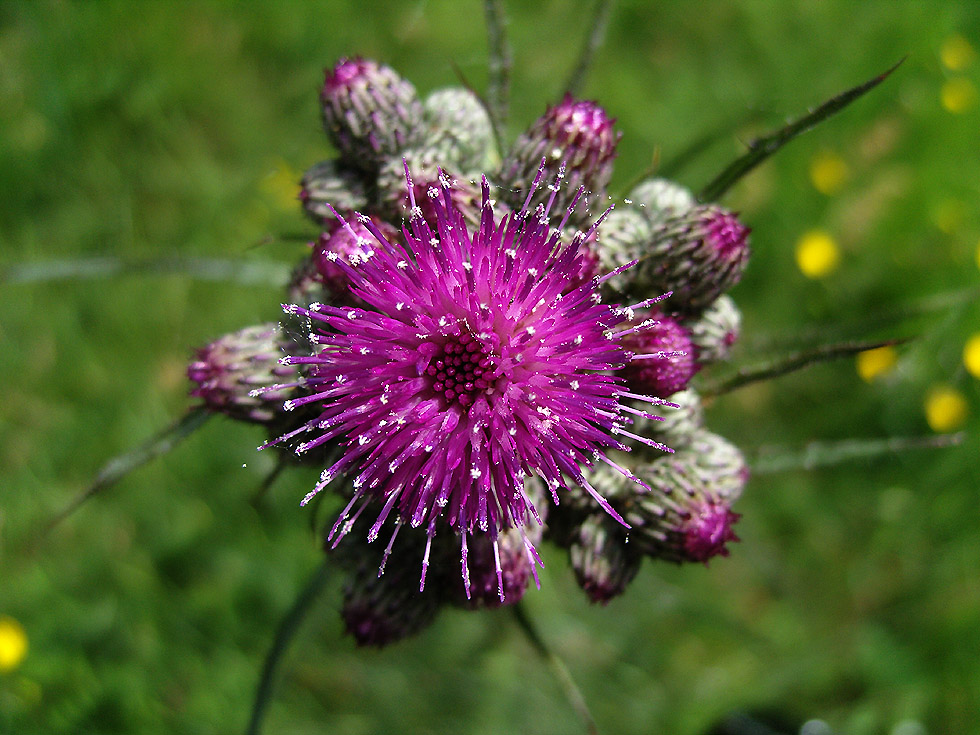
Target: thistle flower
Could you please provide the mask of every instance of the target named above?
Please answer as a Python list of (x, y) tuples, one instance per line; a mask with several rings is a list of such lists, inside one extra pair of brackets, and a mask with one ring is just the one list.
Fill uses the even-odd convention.
[(531, 207), (546, 203), (554, 196), (551, 212), (558, 214), (568, 209), (579, 188), (584, 188), (581, 206), (574, 211), (570, 220), (574, 225), (595, 219), (603, 210), (591, 211), (606, 198), (606, 188), (611, 178), (619, 135), (612, 130), (614, 122), (599, 105), (593, 102), (576, 100), (567, 94), (562, 101), (550, 109), (517, 139), (501, 166), (500, 183), (508, 193), (508, 201), (516, 208), (522, 206), (544, 159), (547, 180), (558, 179), (558, 185), (535, 190), (531, 197)]
[(321, 93), (322, 113), (325, 130), (347, 164), (373, 173), (384, 156), (393, 154), (416, 143), (422, 132), (423, 108), (413, 85), (389, 67), (368, 59), (355, 58), (340, 60), (332, 69), (328, 69)]
[(284, 350), (290, 344), (277, 324), (265, 324), (250, 327), (225, 335), (197, 351), (195, 358), (189, 365), (187, 371), (189, 379), (197, 385), (190, 391), (190, 395), (202, 398), (207, 409), (228, 415), (235, 419), (257, 423), (270, 423), (283, 413), (282, 404), (289, 395), (289, 389), (281, 384), (298, 377), (297, 368), (280, 363)]
[[(397, 519), (386, 557), (400, 528), (425, 526), (430, 547), (438, 526), (449, 526), (461, 534), (463, 578), (467, 580), (467, 539), (484, 532), (499, 551), (498, 534), (517, 527), (529, 558), (538, 559), (524, 525), (540, 521), (540, 513), (523, 486), (529, 476), (541, 477), (556, 502), (568, 484), (581, 486), (608, 513), (621, 520), (582, 472), (596, 461), (616, 464), (605, 456), (606, 449), (628, 450), (617, 434), (661, 446), (625, 431), (628, 413), (643, 413), (622, 404), (621, 399), (644, 397), (628, 392), (611, 373), (625, 366), (632, 356), (613, 330), (633, 312), (603, 304), (597, 290), (599, 279), (568, 289), (569, 282), (581, 268), (580, 245), (592, 232), (579, 234), (568, 247), (548, 225), (547, 209), (523, 210), (496, 220), (488, 182), (483, 181), (482, 220), (472, 233), (452, 196), (451, 183), (444, 179), (427, 193), (435, 208), (436, 228), (431, 227), (414, 201), (403, 241), (390, 239), (366, 216), (358, 219), (375, 237), (356, 262), (334, 261), (350, 278), (352, 292), (367, 305), (361, 309), (325, 305), (287, 306), (286, 310), (309, 319), (316, 355), (286, 358), (288, 364), (308, 364), (307, 396), (286, 403), (288, 408), (319, 402), (324, 412), (293, 434), (310, 433), (297, 451), (305, 451), (338, 439), (344, 444), (343, 458), (325, 470), (304, 504), (342, 474), (352, 475), (354, 495), (328, 536), (336, 542), (348, 532), (369, 503), (381, 508), (367, 535), (373, 541), (389, 515)], [(427, 552), (422, 563), (422, 587), (430, 559)]]

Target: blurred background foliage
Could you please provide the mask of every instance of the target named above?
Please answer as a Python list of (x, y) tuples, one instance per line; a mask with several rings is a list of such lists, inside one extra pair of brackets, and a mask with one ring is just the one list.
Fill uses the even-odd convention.
[[(980, 412), (980, 268), (979, 159), (980, 7), (975, 2), (710, 0), (702, 3), (621, 1), (584, 91), (614, 114), (624, 135), (617, 170), (619, 194), (656, 159), (666, 168), (693, 141), (708, 133), (713, 143), (675, 176), (696, 189), (742, 151), (746, 141), (909, 56), (880, 88), (780, 153), (738, 185), (724, 201), (754, 228), (754, 258), (734, 295), (746, 316), (736, 361), (750, 363), (802, 346), (851, 337), (918, 337), (893, 350), (823, 365), (722, 396), (712, 404), (708, 423), (756, 458), (822, 440), (967, 432), (959, 447), (754, 477), (737, 508), (743, 515), (733, 557), (686, 568), (648, 563), (627, 595), (604, 608), (588, 606), (560, 554), (547, 555), (542, 589), (524, 603), (551, 647), (567, 662), (603, 732), (699, 734), (741, 711), (786, 732), (825, 732), (908, 735), (975, 731), (980, 722), (980, 576), (977, 435)], [(0, 376), (0, 733), (212, 733), (244, 730), (260, 665), (278, 621), (321, 558), (308, 511), (298, 507), (311, 473), (290, 471), (257, 506), (248, 502), (273, 460), (254, 451), (262, 432), (216, 418), (179, 448), (84, 506), (39, 546), (33, 543), (44, 522), (87, 486), (105, 461), (144, 440), (188, 410), (184, 369), (193, 347), (241, 326), (278, 318), (281, 292), (269, 282), (240, 283), (160, 272), (54, 278), (56, 261), (205, 257), (255, 264), (295, 261), (315, 233), (294, 200), (301, 171), (331, 154), (319, 124), (317, 93), (324, 67), (342, 55), (360, 53), (392, 64), (424, 93), (457, 82), (452, 64), (479, 90), (486, 82), (486, 42), (480, 2), (72, 2), (8, 0), (0, 5)], [(447, 612), (421, 636), (383, 651), (359, 650), (342, 634), (335, 588), (313, 612), (286, 664), (267, 722), (268, 733), (581, 732), (582, 725), (508, 612)], [(591, 21), (581, 2), (506, 3), (514, 55), (511, 138), (557, 99)]]

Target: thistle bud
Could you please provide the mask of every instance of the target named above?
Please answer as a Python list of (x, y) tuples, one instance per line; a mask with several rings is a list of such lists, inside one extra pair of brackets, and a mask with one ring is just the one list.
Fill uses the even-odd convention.
[(436, 200), (444, 196), (443, 182), (448, 183), (448, 192), (453, 202), (461, 211), (469, 224), (478, 228), (482, 209), (482, 193), (479, 182), (471, 181), (445, 168), (446, 164), (440, 158), (437, 149), (409, 149), (396, 157), (387, 158), (382, 164), (377, 179), (379, 205), (386, 216), (393, 219), (409, 219), (411, 215), (411, 203), (405, 171), (407, 162), (415, 202), (433, 231), (437, 231)]
[[(471, 609), (482, 607), (492, 608), (515, 604), (521, 600), (533, 575), (532, 559), (525, 545), (520, 530), (512, 528), (498, 534), (496, 541), (497, 549), (495, 553), (494, 542), (487, 534), (471, 535), (468, 542), (466, 564), (468, 574), (469, 590), (465, 590), (467, 579), (453, 580), (452, 600), (459, 606)], [(525, 531), (532, 545), (536, 547), (542, 536), (542, 527), (532, 522), (525, 527)], [(500, 569), (498, 578), (498, 559)]]
[(699, 318), (687, 320), (683, 323), (689, 330), (697, 361), (702, 365), (727, 359), (733, 344), (738, 340), (741, 329), (741, 314), (733, 299), (726, 294), (722, 294), (706, 308)]
[(672, 216), (682, 215), (695, 206), (696, 200), (692, 193), (685, 187), (663, 178), (651, 178), (640, 183), (631, 191), (628, 198), (637, 206), (641, 207), (644, 213), (651, 222), (658, 222)]
[(522, 206), (544, 160), (545, 166), (543, 181), (531, 199), (531, 207), (547, 203), (554, 193), (554, 202), (549, 210), (552, 215), (561, 219), (583, 186), (584, 192), (570, 218), (572, 224), (582, 224), (595, 219), (602, 211), (595, 211), (606, 198), (606, 188), (611, 178), (616, 148), (620, 135), (612, 130), (614, 121), (596, 102), (578, 101), (567, 95), (560, 103), (551, 108), (517, 139), (501, 165), (500, 182), (507, 192), (508, 203), (517, 209)]
[[(596, 251), (601, 272), (610, 272), (640, 258), (653, 235), (653, 227), (644, 213), (636, 207), (628, 205), (619, 205), (605, 217), (597, 233)], [(624, 292), (635, 276), (634, 268), (612, 277), (606, 283), (606, 287), (615, 292)]]
[(688, 561), (706, 562), (716, 555), (728, 556), (727, 542), (739, 540), (731, 528), (740, 516), (731, 510), (731, 505), (740, 495), (747, 478), (747, 467), (740, 452), (723, 438), (702, 430), (688, 448), (663, 457), (638, 469), (636, 473), (649, 484), (651, 490), (638, 498), (623, 516), (632, 527), (630, 539), (647, 555), (679, 563)]
[(373, 248), (377, 243), (377, 236), (367, 227), (369, 223), (379, 230), (387, 240), (394, 241), (397, 237), (397, 232), (393, 226), (376, 218), (371, 218), (355, 213), (349, 213), (345, 218), (345, 224), (335, 221), (333, 228), (321, 234), (313, 247), (312, 259), (320, 280), (329, 296), (324, 302), (336, 305), (359, 305), (363, 303), (350, 289), (351, 282), (349, 274), (340, 263), (355, 267), (369, 257)]
[(688, 447), (704, 424), (704, 409), (699, 395), (693, 390), (689, 388), (670, 395), (666, 398), (674, 405), (643, 405), (641, 411), (658, 417), (662, 420), (650, 419), (643, 417), (634, 417), (634, 423), (631, 429), (632, 433), (651, 438), (677, 450)]
[(642, 556), (636, 545), (629, 543), (623, 528), (605, 512), (590, 514), (578, 527), (573, 541), (569, 548), (569, 557), (577, 582), (592, 602), (605, 604), (623, 592), (639, 571), (642, 561)]
[(694, 360), (694, 349), (688, 332), (675, 317), (655, 312), (638, 312), (634, 322), (652, 321), (651, 326), (623, 337), (620, 343), (634, 354), (632, 360), (619, 372), (633, 392), (664, 398), (684, 389), (699, 367)]
[(284, 400), (289, 396), (290, 388), (276, 386), (297, 380), (299, 375), (296, 367), (279, 364), (287, 340), (277, 324), (265, 324), (250, 327), (228, 334), (196, 351), (196, 358), (189, 364), (187, 372), (189, 379), (197, 384), (189, 393), (193, 396), (202, 398), (207, 409), (244, 421), (268, 424), (284, 413), (282, 406)]
[(301, 181), (300, 199), (305, 213), (317, 224), (334, 221), (334, 215), (331, 209), (338, 211), (362, 211), (368, 204), (365, 185), (359, 173), (338, 165), (336, 161), (322, 161), (307, 170)]
[(397, 152), (416, 143), (423, 131), (422, 121), (423, 109), (413, 85), (389, 67), (367, 59), (341, 59), (332, 69), (327, 70), (325, 82), (321, 93), (322, 113), (325, 130), (347, 164), (373, 173), (383, 157)]
[(644, 294), (674, 292), (669, 303), (679, 310), (697, 314), (740, 280), (749, 256), (748, 236), (750, 231), (731, 213), (715, 205), (698, 205), (684, 214), (672, 216), (656, 226), (652, 238), (636, 268), (630, 288), (633, 293)]
[(484, 170), (493, 152), (494, 144), (492, 125), (486, 110), (476, 95), (464, 88), (454, 87), (434, 91), (424, 101), (424, 116), (426, 128), (425, 145), (437, 154), (437, 159), (443, 166), (467, 173)]

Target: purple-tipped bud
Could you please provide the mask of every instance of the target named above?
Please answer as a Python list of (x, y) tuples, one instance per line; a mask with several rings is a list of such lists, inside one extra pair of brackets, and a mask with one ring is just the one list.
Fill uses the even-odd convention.
[[(534, 572), (530, 555), (519, 529), (512, 528), (498, 534), (496, 539), (497, 551), (494, 550), (494, 541), (487, 535), (474, 536), (468, 541), (466, 562), (470, 590), (467, 598), (465, 579), (452, 580), (452, 601), (460, 606), (471, 609), (486, 607), (492, 608), (515, 604), (522, 599)], [(529, 524), (525, 530), (533, 546), (537, 545), (542, 537), (541, 526)], [(499, 576), (497, 566), (499, 558)]]
[(632, 361), (623, 368), (620, 374), (633, 392), (665, 398), (686, 388), (698, 368), (694, 358), (694, 349), (688, 332), (675, 317), (661, 313), (644, 311), (637, 313), (633, 323), (638, 324), (648, 320), (655, 322), (647, 328), (624, 337), (623, 344), (635, 354)]
[(300, 198), (304, 211), (317, 225), (336, 221), (330, 207), (338, 211), (362, 211), (368, 204), (365, 186), (360, 174), (349, 169), (338, 165), (336, 161), (322, 161), (305, 172), (301, 184)]
[(578, 526), (572, 543), (569, 548), (569, 557), (577, 582), (592, 602), (605, 604), (615, 597), (623, 593), (640, 569), (643, 557), (635, 544), (629, 544), (622, 526), (600, 511), (590, 515)]
[[(427, 223), (435, 232), (437, 220), (436, 209), (444, 204), (441, 200), (445, 195), (442, 184), (447, 184), (447, 190), (452, 204), (461, 211), (468, 225), (475, 227), (479, 226), (482, 208), (482, 196), (479, 184), (448, 169), (447, 164), (439, 158), (439, 151), (432, 149), (411, 149), (382, 163), (378, 176), (377, 187), (380, 206), (385, 215), (394, 220), (406, 220), (411, 218), (411, 199), (405, 174), (405, 165), (407, 161), (415, 201)], [(440, 179), (440, 170), (444, 171)]]
[(321, 94), (322, 112), (325, 130), (347, 164), (373, 173), (383, 158), (417, 143), (423, 132), (423, 108), (413, 85), (389, 67), (367, 59), (341, 59), (332, 69), (328, 69)]
[(485, 107), (472, 91), (459, 87), (453, 87), (434, 91), (424, 100), (425, 129), (425, 146), (436, 154), (436, 159), (441, 166), (466, 173), (481, 171), (487, 168), (488, 159), (494, 154), (494, 142), (492, 126)]
[(684, 187), (666, 179), (658, 178), (651, 178), (640, 183), (629, 193), (628, 200), (640, 208), (651, 222), (658, 222), (672, 216), (682, 215), (695, 206), (696, 200), (692, 193)]
[[(322, 233), (313, 246), (312, 260), (320, 280), (329, 295), (323, 302), (335, 305), (363, 305), (362, 301), (350, 290), (351, 282), (349, 266), (356, 267), (370, 257), (377, 240), (362, 217), (354, 213), (347, 213), (344, 217), (346, 225), (335, 219), (331, 230)], [(371, 218), (369, 223), (388, 239), (397, 239), (397, 232), (393, 226), (376, 218)]]
[(550, 208), (551, 216), (561, 218), (583, 186), (585, 191), (569, 221), (576, 225), (593, 220), (604, 211), (606, 188), (611, 178), (616, 148), (620, 135), (613, 130), (613, 121), (597, 103), (577, 100), (567, 95), (560, 103), (551, 108), (517, 139), (501, 166), (500, 183), (507, 193), (510, 204), (516, 208), (522, 207), (543, 160), (547, 161), (543, 181), (550, 185), (540, 187), (531, 199), (532, 208), (538, 204), (546, 204), (553, 194), (551, 184), (559, 174), (563, 174), (554, 203)]
[(698, 205), (684, 214), (673, 216), (656, 226), (651, 240), (645, 249), (644, 256), (634, 270), (633, 279), (629, 286), (631, 293), (642, 294), (674, 292), (669, 303), (676, 309), (697, 314), (739, 281), (747, 263), (749, 255), (748, 237), (750, 230), (732, 213), (715, 205)]
[(649, 484), (651, 491), (639, 496), (623, 516), (632, 525), (631, 538), (646, 555), (674, 562), (707, 562), (712, 556), (728, 556), (727, 542), (739, 540), (731, 528), (740, 516), (731, 510), (732, 503), (740, 496), (748, 476), (747, 466), (739, 450), (721, 437), (702, 430), (687, 448), (661, 458), (637, 469), (637, 474)]
[(723, 294), (705, 309), (699, 318), (686, 321), (685, 325), (690, 332), (696, 358), (700, 364), (707, 364), (727, 359), (732, 347), (739, 337), (741, 329), (741, 314), (733, 299), (727, 295)]
[(201, 398), (209, 410), (222, 413), (239, 420), (257, 423), (270, 423), (283, 414), (283, 402), (291, 392), (288, 387), (277, 388), (280, 384), (297, 381), (298, 373), (295, 367), (279, 364), (287, 341), (277, 324), (266, 324), (249, 327), (226, 335), (196, 351), (195, 359), (189, 364), (187, 372), (189, 379), (198, 385), (190, 391), (190, 395)]

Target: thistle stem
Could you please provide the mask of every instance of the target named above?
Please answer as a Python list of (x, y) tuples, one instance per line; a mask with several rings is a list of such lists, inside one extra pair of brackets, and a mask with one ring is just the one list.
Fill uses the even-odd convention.
[(565, 87), (566, 93), (574, 97), (579, 94), (596, 53), (601, 47), (604, 42), (607, 29), (613, 6), (613, 0), (597, 0), (589, 27), (590, 31), (580, 51), (577, 63), (570, 75)]
[(212, 414), (202, 406), (189, 411), (186, 415), (142, 445), (112, 459), (104, 465), (91, 485), (51, 519), (37, 537), (36, 544), (42, 543), (52, 530), (81, 506), (84, 502), (122, 479), (127, 475), (155, 458), (172, 450), (184, 439), (201, 426)]
[(597, 725), (580, 690), (562, 659), (550, 649), (524, 610), (522, 604), (518, 603), (511, 607), (518, 626), (525, 635), (531, 645), (548, 665), (557, 679), (567, 699), (582, 721), (588, 735), (598, 735)]
[(510, 77), (512, 62), (512, 53), (505, 34), (506, 17), (500, 0), (485, 0), (484, 5), (488, 37), (488, 71), (487, 106), (495, 136), (499, 147), (506, 128), (509, 111)]
[(258, 735), (261, 730), (262, 721), (273, 692), (274, 679), (281, 661), (289, 645), (297, 634), (302, 623), (325, 588), (330, 576), (329, 561), (325, 559), (311, 577), (279, 624), (273, 643), (264, 661), (254, 700), (246, 735)]

